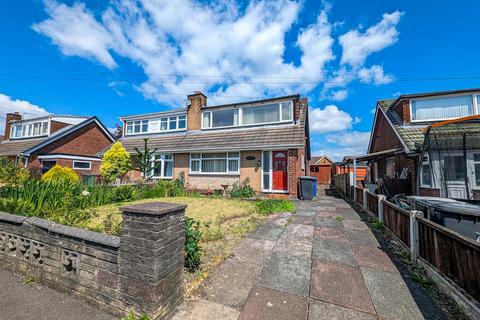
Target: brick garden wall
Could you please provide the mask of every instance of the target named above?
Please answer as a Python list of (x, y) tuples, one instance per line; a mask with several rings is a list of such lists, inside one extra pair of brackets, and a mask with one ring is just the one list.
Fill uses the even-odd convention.
[(147, 313), (154, 319), (168, 319), (182, 300), (183, 287), (182, 278), (183, 274), (184, 220), (185, 206), (162, 203), (152, 203), (123, 207), (123, 228), (121, 237), (111, 236), (62, 225), (34, 217), (29, 218), (0, 212), (0, 267), (21, 274), (34, 276), (36, 281), (60, 291), (78, 296), (106, 311), (122, 317), (131, 309), (138, 313)]

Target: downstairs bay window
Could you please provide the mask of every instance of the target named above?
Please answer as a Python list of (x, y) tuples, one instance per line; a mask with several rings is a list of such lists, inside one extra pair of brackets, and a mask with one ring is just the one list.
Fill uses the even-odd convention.
[(168, 179), (173, 178), (173, 156), (170, 154), (158, 154), (153, 156), (152, 163), (152, 169), (151, 178), (153, 178)]
[(202, 173), (209, 174), (207, 173), (218, 174), (239, 174), (240, 168), (240, 152), (221, 152), (219, 153), (192, 153), (190, 156), (190, 173)]

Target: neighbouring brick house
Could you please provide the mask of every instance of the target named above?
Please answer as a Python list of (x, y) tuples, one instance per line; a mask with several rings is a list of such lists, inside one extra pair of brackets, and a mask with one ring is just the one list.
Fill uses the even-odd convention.
[(24, 163), (28, 169), (44, 173), (56, 164), (72, 168), (86, 180), (99, 175), (99, 167), (102, 159), (96, 155), (115, 140), (112, 135), (97, 117), (87, 117), (52, 115), (24, 120), (19, 113), (10, 113), (6, 115), (5, 140), (0, 143), (0, 155), (18, 163)]
[(310, 176), (317, 178), (317, 185), (330, 185), (331, 181), (332, 167), (333, 161), (325, 155), (323, 156), (312, 156), (309, 164), (310, 172)]
[[(156, 179), (182, 179), (189, 188), (201, 190), (210, 190), (221, 189), (248, 178), (253, 189), (258, 192), (280, 196), (297, 196), (297, 177), (308, 174), (308, 162), (310, 158), (310, 146), (308, 120), (308, 100), (296, 95), (246, 102), (211, 106), (207, 104), (207, 98), (201, 91), (188, 96), (189, 105), (185, 108), (168, 111), (122, 117), (123, 127), (123, 137), (119, 140), (132, 155), (135, 147), (143, 150), (144, 138), (148, 138), (148, 147), (156, 150), (151, 178)], [(140, 172), (129, 173), (131, 179), (140, 178)]]
[[(397, 99), (378, 100), (376, 108), (375, 118), (369, 144), (368, 155), (359, 159), (368, 159), (370, 163), (370, 182), (379, 184), (387, 181), (385, 186), (397, 193), (404, 193), (428, 196), (449, 197), (463, 199), (480, 197), (479, 186), (476, 181), (480, 178), (480, 165), (475, 164), (480, 158), (480, 150), (471, 149), (465, 150), (453, 146), (448, 150), (443, 151), (437, 155), (422, 154), (426, 129), (458, 118), (475, 116), (480, 114), (480, 89), (466, 89), (438, 92), (400, 95)], [(452, 134), (452, 129), (458, 134), (462, 134), (462, 126), (454, 124), (450, 126), (448, 134)], [(439, 166), (445, 167), (455, 174), (443, 175), (439, 173)], [(469, 128), (475, 127), (478, 132), (479, 124), (469, 124)], [(464, 174), (465, 178), (459, 178)]]

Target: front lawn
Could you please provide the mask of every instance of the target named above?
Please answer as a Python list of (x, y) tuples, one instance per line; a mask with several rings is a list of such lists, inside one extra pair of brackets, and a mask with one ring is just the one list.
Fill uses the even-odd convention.
[[(202, 239), (201, 244), (203, 252), (200, 269), (193, 273), (185, 272), (186, 288), (188, 294), (192, 293), (211, 271), (229, 255), (232, 248), (245, 234), (253, 231), (265, 216), (275, 211), (294, 211), (294, 203), (287, 201), (278, 201), (268, 200), (250, 201), (220, 198), (198, 197), (165, 197), (131, 202), (127, 204), (152, 202), (157, 201), (187, 204), (186, 216), (201, 222)], [(91, 218), (85, 226), (86, 229), (107, 233), (115, 233), (120, 231), (121, 215), (119, 208), (123, 204), (111, 204), (89, 209), (89, 214)]]

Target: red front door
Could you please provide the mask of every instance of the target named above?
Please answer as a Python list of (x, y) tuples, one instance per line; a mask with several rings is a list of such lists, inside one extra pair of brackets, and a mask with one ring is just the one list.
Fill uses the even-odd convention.
[(283, 191), (288, 190), (288, 182), (287, 159), (287, 151), (272, 151), (272, 160), (273, 170), (272, 175), (273, 173), (272, 186), (273, 190)]

